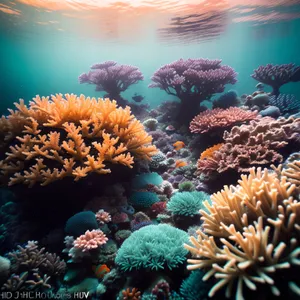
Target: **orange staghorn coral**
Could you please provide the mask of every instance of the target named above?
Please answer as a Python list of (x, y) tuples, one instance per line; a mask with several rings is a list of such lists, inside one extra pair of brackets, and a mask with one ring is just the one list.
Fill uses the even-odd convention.
[[(150, 159), (157, 151), (155, 146), (151, 145), (152, 137), (147, 134), (142, 124), (132, 115), (129, 107), (123, 108), (117, 107), (116, 102), (108, 99), (92, 98), (70, 94), (63, 95), (58, 94), (50, 98), (37, 96), (30, 103), (28, 108), (21, 99), (16, 105), (17, 111), (10, 110), (10, 116), (0, 118), (0, 130), (3, 138), (0, 146), (5, 152), (5, 157), (0, 163), (0, 168), (2, 175), (2, 181), (8, 181), (10, 185), (22, 183), (32, 186), (36, 183), (45, 185), (70, 175), (78, 180), (93, 172), (100, 174), (106, 174), (111, 172), (107, 164), (121, 164), (131, 168), (135, 159)], [(12, 141), (16, 141), (15, 145), (8, 146)]]
[(257, 112), (247, 111), (237, 107), (231, 107), (227, 109), (221, 109), (217, 108), (212, 110), (207, 110), (197, 115), (191, 122), (189, 128), (192, 133), (205, 133), (214, 130), (221, 129), (225, 129), (234, 125), (240, 123), (252, 120), (257, 117)]
[(213, 145), (213, 146), (208, 148), (204, 151), (202, 152), (200, 156), (200, 160), (211, 158), (213, 157), (213, 153), (218, 150), (225, 144), (222, 143), (218, 143), (220, 144)]
[[(190, 237), (191, 244), (184, 245), (192, 254), (194, 258), (188, 260), (188, 269), (193, 270), (199, 268), (208, 270), (202, 280), (207, 280), (214, 275), (216, 282), (210, 291), (209, 296), (214, 296), (222, 287), (226, 287), (225, 295), (230, 298), (235, 291), (236, 299), (244, 300), (243, 290), (245, 287), (253, 291), (265, 285), (269, 286), (271, 294), (278, 296), (282, 293), (280, 288), (285, 291), (288, 287), (300, 297), (299, 279), (297, 275), (299, 271), (300, 261), (300, 201), (294, 197), (296, 185), (289, 183), (286, 177), (275, 172), (271, 174), (267, 169), (261, 170), (252, 168), (249, 176), (242, 175), (237, 186), (225, 186), (223, 190), (211, 196), (212, 203), (205, 201), (206, 210), (201, 210), (204, 231), (197, 230), (198, 238)], [(285, 278), (284, 283), (281, 278)]]
[(127, 289), (122, 291), (123, 300), (137, 300), (141, 299), (141, 292), (136, 288), (131, 288), (133, 289), (128, 288)]

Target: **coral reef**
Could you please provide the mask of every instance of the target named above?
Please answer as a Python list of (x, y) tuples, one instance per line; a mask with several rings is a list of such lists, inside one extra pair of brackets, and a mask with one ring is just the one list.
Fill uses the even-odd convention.
[(124, 105), (129, 103), (123, 99), (120, 94), (129, 88), (128, 87), (144, 79), (143, 75), (138, 68), (133, 66), (127, 65), (118, 64), (114, 61), (105, 61), (105, 62), (92, 65), (91, 69), (88, 73), (84, 73), (79, 76), (79, 82), (82, 83), (96, 84), (96, 91), (104, 91), (107, 93), (103, 98), (107, 97), (112, 100), (116, 100), (119, 105)]
[(10, 151), (6, 153), (5, 158), (0, 162), (0, 166), (3, 180), (7, 180), (9, 185), (24, 183), (31, 187), (37, 183), (45, 185), (68, 176), (74, 177), (76, 181), (86, 176), (92, 172), (99, 174), (106, 174), (112, 172), (107, 164), (121, 164), (131, 168), (135, 159), (148, 159), (157, 152), (155, 146), (150, 145), (152, 138), (145, 131), (142, 124), (131, 114), (129, 107), (119, 109), (115, 101), (106, 100), (66, 94), (64, 99), (61, 94), (52, 95), (51, 99), (37, 96), (27, 108), (22, 99), (16, 106), (18, 111), (10, 111), (10, 115), (1, 119), (0, 126), (4, 139), (4, 143), (8, 145), (15, 137), (15, 144), (10, 146)]
[(30, 241), (23, 247), (18, 245), (18, 249), (9, 253), (8, 256), (11, 262), (10, 270), (12, 274), (5, 284), (2, 286), (1, 290), (10, 292), (23, 291), (32, 291), (30, 290), (41, 291), (51, 288), (50, 282), (56, 277), (60, 276), (65, 272), (66, 264), (60, 257), (55, 254), (45, 252), (45, 248), (39, 248), (37, 241)]
[(230, 67), (225, 65), (221, 65), (221, 60), (215, 60), (203, 59), (181, 59), (165, 65), (158, 69), (154, 74), (151, 79), (154, 82), (149, 85), (150, 88), (160, 88), (170, 95), (176, 96), (180, 99), (181, 103), (179, 114), (176, 119), (176, 121), (182, 124), (186, 124), (200, 111), (200, 103), (211, 98), (214, 94), (223, 92), (226, 84), (232, 84), (236, 83), (236, 79), (237, 73)]

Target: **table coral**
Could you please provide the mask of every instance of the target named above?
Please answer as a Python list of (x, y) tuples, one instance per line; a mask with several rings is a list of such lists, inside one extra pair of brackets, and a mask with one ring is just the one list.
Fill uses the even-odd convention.
[(212, 110), (207, 110), (202, 112), (193, 119), (190, 124), (190, 131), (193, 133), (205, 133), (214, 130), (222, 128), (224, 129), (241, 122), (249, 121), (255, 119), (257, 116), (257, 112), (247, 111), (240, 108), (235, 107), (231, 107), (227, 109), (221, 109), (217, 108)]
[[(266, 169), (262, 170), (253, 168), (248, 176), (243, 174), (237, 186), (224, 186), (223, 190), (210, 196), (213, 203), (205, 202), (206, 210), (201, 210), (204, 231), (197, 230), (198, 238), (190, 237), (190, 244), (185, 244), (185, 248), (193, 254), (194, 258), (188, 260), (188, 270), (201, 269), (208, 270), (202, 280), (206, 280), (213, 276), (217, 279), (209, 294), (212, 298), (220, 288), (226, 287), (225, 296), (230, 297), (235, 293), (237, 299), (244, 299), (244, 288), (259, 292), (261, 287), (268, 286), (272, 295), (278, 296), (288, 288), (299, 296), (300, 292), (298, 275), (300, 262), (300, 248), (299, 244), (300, 232), (300, 202), (294, 195), (296, 186), (287, 181), (286, 177), (270, 172)], [(271, 299), (273, 296), (264, 294), (264, 297)]]
[(112, 100), (116, 100), (119, 105), (124, 105), (128, 102), (121, 97), (120, 93), (126, 91), (131, 84), (135, 84), (144, 79), (144, 78), (141, 72), (137, 67), (129, 65), (118, 64), (114, 61), (107, 61), (95, 64), (91, 66), (91, 71), (84, 73), (79, 76), (79, 82), (82, 83), (96, 84), (96, 91), (104, 91), (108, 94), (106, 96)]
[(45, 185), (68, 176), (74, 177), (76, 181), (93, 172), (100, 174), (106, 174), (111, 172), (108, 164), (121, 164), (131, 168), (134, 163), (134, 159), (149, 159), (157, 152), (156, 147), (151, 145), (152, 137), (147, 134), (142, 124), (132, 115), (129, 107), (123, 108), (118, 107), (116, 101), (98, 98), (87, 98), (83, 95), (66, 94), (64, 99), (62, 94), (51, 95), (51, 100), (47, 97), (36, 96), (30, 103), (28, 108), (21, 99), (16, 105), (17, 111), (10, 110), (10, 115), (0, 119), (0, 126), (2, 138), (1, 147), (5, 153), (5, 157), (0, 163), (0, 168), (2, 175), (2, 180), (10, 185), (22, 183), (32, 186), (37, 183)]
[(281, 93), (279, 90), (281, 86), (290, 82), (295, 82), (300, 80), (296, 78), (295, 74), (300, 72), (300, 66), (294, 66), (296, 65), (291, 63), (289, 64), (284, 64), (278, 65), (268, 64), (264, 66), (260, 66), (254, 70), (254, 73), (250, 76), (256, 80), (272, 87), (272, 94), (277, 96)]
[(223, 92), (226, 84), (232, 84), (236, 83), (236, 79), (237, 73), (230, 67), (226, 65), (221, 65), (222, 60), (212, 60), (200, 58), (201, 59), (180, 59), (169, 64), (164, 65), (157, 70), (151, 78), (153, 82), (148, 86), (151, 88), (159, 88), (167, 93), (167, 94), (176, 96), (180, 99), (181, 103), (178, 116), (175, 121), (183, 124), (190, 121), (200, 109), (200, 103), (211, 98), (214, 94)]

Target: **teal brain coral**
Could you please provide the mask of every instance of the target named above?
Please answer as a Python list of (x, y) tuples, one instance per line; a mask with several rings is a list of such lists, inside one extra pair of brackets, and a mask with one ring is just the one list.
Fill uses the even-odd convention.
[(160, 224), (158, 225), (150, 225), (142, 228), (135, 232), (128, 238), (124, 242), (118, 251), (115, 262), (121, 269), (123, 271), (137, 270), (142, 268), (147, 269), (157, 270), (166, 268), (173, 269), (184, 263), (188, 252), (182, 245), (188, 241), (188, 235), (186, 232), (166, 224)]
[(137, 190), (141, 189), (145, 189), (147, 186), (148, 185), (153, 185), (157, 186), (161, 184), (163, 182), (163, 178), (157, 173), (155, 172), (151, 172), (153, 173), (143, 173), (134, 177), (132, 181), (132, 189)]
[(193, 216), (197, 214), (199, 214), (199, 210), (204, 208), (203, 203), (203, 201), (208, 200), (211, 196), (203, 192), (194, 191), (192, 192), (178, 192), (174, 195), (172, 196), (170, 200), (167, 204), (167, 210), (169, 211), (174, 215)]
[(156, 193), (144, 191), (139, 191), (141, 192), (133, 192), (130, 197), (129, 202), (134, 206), (144, 207), (147, 208), (151, 206), (153, 204), (159, 201), (160, 201)]

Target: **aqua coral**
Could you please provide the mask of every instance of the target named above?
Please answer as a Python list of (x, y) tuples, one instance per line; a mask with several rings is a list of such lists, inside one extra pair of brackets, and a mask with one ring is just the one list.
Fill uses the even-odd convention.
[(121, 164), (131, 168), (135, 159), (150, 159), (157, 151), (155, 147), (151, 145), (152, 137), (147, 134), (142, 124), (132, 115), (129, 107), (123, 108), (118, 107), (116, 102), (108, 99), (94, 98), (66, 94), (64, 98), (60, 93), (50, 98), (36, 96), (27, 108), (23, 100), (16, 104), (17, 111), (10, 110), (10, 116), (0, 118), (0, 124), (1, 134), (3, 138), (1, 144), (3, 150), (6, 154), (0, 165), (2, 180), (10, 185), (22, 183), (32, 186), (37, 183), (44, 185), (71, 175), (77, 181), (92, 172), (100, 174), (106, 174), (111, 172), (108, 164)]
[(167, 204), (167, 210), (173, 214), (174, 215), (191, 216), (198, 215), (201, 208), (203, 208), (203, 201), (209, 199), (209, 195), (203, 192), (193, 191), (191, 192), (178, 192), (173, 195), (170, 200)]
[(188, 241), (188, 236), (186, 232), (166, 224), (160, 224), (158, 225), (148, 225), (132, 233), (123, 243), (119, 249), (115, 261), (122, 271), (126, 271), (143, 269), (158, 270), (166, 268), (171, 270), (175, 269), (184, 263), (188, 251), (182, 247), (182, 244)]

